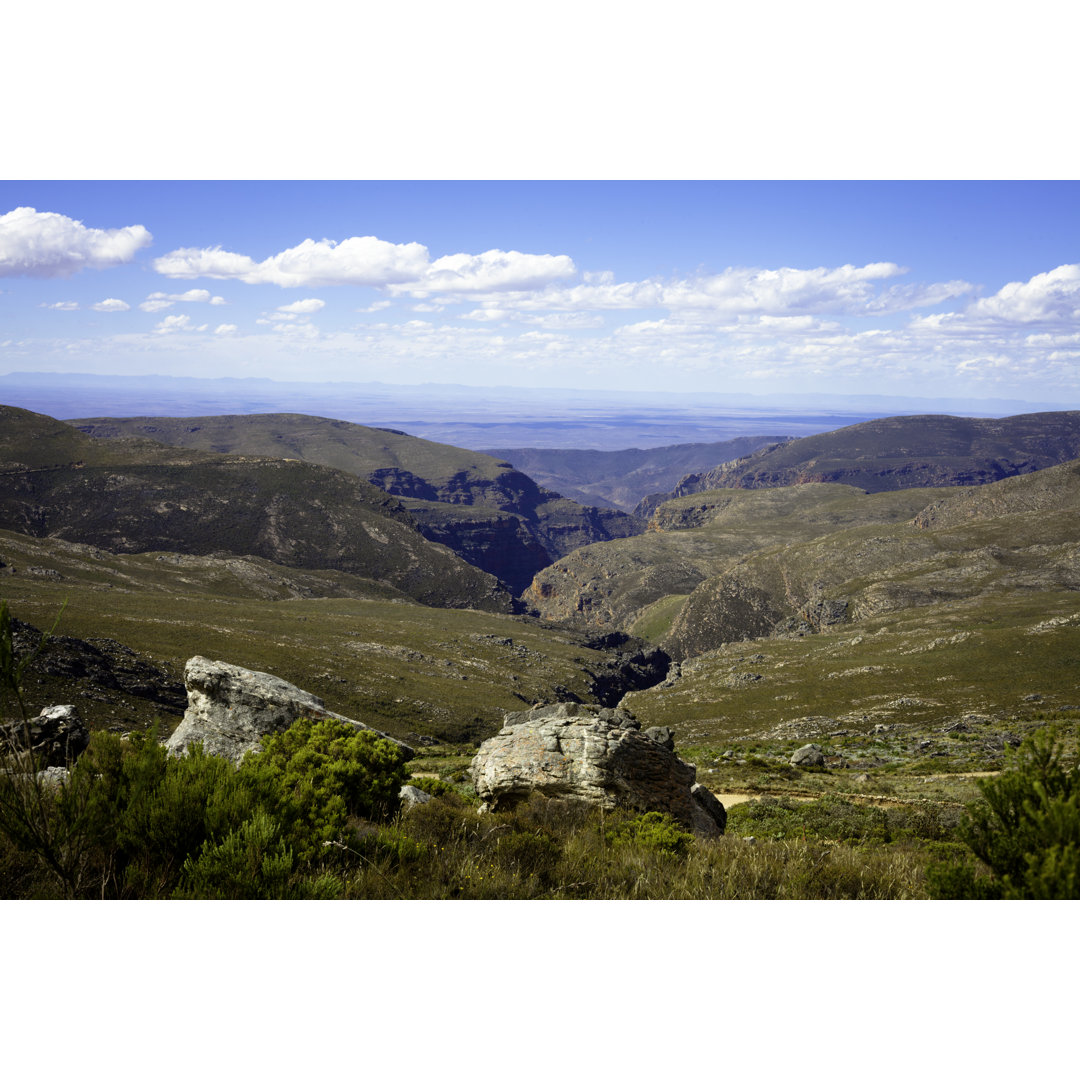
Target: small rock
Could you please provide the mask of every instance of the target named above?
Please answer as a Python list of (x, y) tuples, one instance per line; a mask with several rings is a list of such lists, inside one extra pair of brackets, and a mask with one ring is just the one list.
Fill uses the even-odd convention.
[(399, 796), (401, 803), (401, 809), (405, 811), (417, 805), (421, 805), (431, 800), (433, 796), (429, 793), (413, 785), (407, 784), (402, 786), (399, 792)]
[(825, 758), (821, 748), (814, 744), (808, 744), (794, 751), (789, 763), (794, 766), (824, 766)]
[(668, 750), (674, 751), (675, 746), (675, 742), (673, 733), (670, 727), (664, 726), (655, 726), (649, 728), (644, 731), (645, 736), (656, 742)]

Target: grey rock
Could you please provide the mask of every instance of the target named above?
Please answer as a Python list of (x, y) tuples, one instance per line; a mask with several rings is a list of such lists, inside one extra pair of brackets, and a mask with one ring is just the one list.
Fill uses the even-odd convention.
[(433, 796), (429, 793), (413, 785), (407, 784), (400, 789), (399, 796), (401, 804), (401, 809), (404, 811), (410, 809), (414, 806), (423, 804), (431, 800)]
[(697, 769), (633, 726), (626, 725), (627, 711), (570, 703), (535, 707), (526, 713), (509, 713), (501, 732), (481, 745), (469, 771), (483, 804), (491, 810), (523, 800), (535, 791), (550, 797), (576, 799), (609, 809), (618, 807), (668, 813), (700, 835), (710, 837), (721, 834), (723, 808), (710, 793), (693, 794)]
[(57, 705), (43, 708), (38, 716), (30, 719), (25, 727), (21, 721), (13, 721), (0, 725), (0, 744), (12, 746), (22, 750), (29, 749), (42, 767), (64, 767), (70, 764), (88, 747), (89, 733), (76, 707), (72, 705)]
[(36, 774), (36, 779), (44, 788), (53, 789), (58, 789), (67, 783), (70, 776), (70, 772), (66, 767), (58, 766), (50, 766)]
[(726, 830), (727, 812), (723, 805), (712, 792), (699, 783), (695, 783), (691, 788), (691, 796), (694, 802), (695, 814), (694, 831), (702, 835), (710, 835), (714, 826), (722, 833)]
[(370, 730), (406, 749), (410, 759), (414, 752), (407, 745), (376, 729), (328, 710), (321, 699), (273, 675), (195, 656), (188, 661), (184, 672), (189, 704), (182, 721), (165, 745), (172, 754), (183, 754), (192, 743), (201, 742), (206, 752), (224, 757), (238, 764), (249, 751), (258, 750), (265, 735), (284, 731), (303, 716), (318, 720), (331, 718), (358, 729)]
[(822, 749), (815, 744), (807, 744), (794, 751), (789, 763), (794, 766), (822, 766), (826, 763)]
[(645, 730), (644, 734), (668, 750), (674, 751), (675, 744), (673, 732), (668, 726), (654, 726)]

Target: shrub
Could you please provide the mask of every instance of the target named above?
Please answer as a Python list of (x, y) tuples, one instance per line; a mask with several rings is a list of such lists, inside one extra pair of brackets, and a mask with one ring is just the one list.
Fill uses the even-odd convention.
[(960, 829), (960, 836), (993, 875), (992, 882), (981, 881), (973, 872), (935, 872), (929, 876), (937, 898), (978, 899), (997, 894), (1006, 899), (1080, 899), (1080, 775), (1075, 766), (1066, 767), (1062, 761), (1061, 730), (1051, 727), (1033, 734), (1009, 757), (1006, 770), (1000, 777), (979, 782), (983, 799), (971, 807)]
[(318, 722), (302, 717), (285, 731), (265, 738), (262, 752), (246, 756), (239, 773), (257, 788), (275, 793), (276, 813), (292, 839), (298, 856), (313, 856), (321, 853), (324, 843), (340, 837), (349, 816), (385, 820), (399, 809), (399, 790), (407, 780), (406, 753), (402, 747), (369, 731), (353, 728), (331, 718)]
[(669, 815), (654, 811), (608, 828), (606, 835), (608, 841), (615, 849), (622, 845), (635, 844), (651, 850), (682, 857), (690, 853), (694, 837)]
[(260, 807), (250, 817), (218, 843), (206, 841), (197, 857), (188, 857), (183, 866), (181, 883), (175, 894), (177, 898), (212, 899), (334, 899), (341, 895), (342, 883), (330, 874), (323, 874), (311, 880), (296, 879), (293, 852), (286, 844), (274, 819)]

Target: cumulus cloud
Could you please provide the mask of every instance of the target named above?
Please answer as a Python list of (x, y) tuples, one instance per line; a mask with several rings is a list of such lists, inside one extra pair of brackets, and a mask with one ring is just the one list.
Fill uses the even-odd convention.
[(967, 319), (1027, 324), (1038, 323), (1056, 323), (1080, 320), (1080, 264), (1064, 264), (1050, 271), (1035, 275), (1026, 282), (1010, 282), (992, 296), (978, 300), (970, 306), (964, 314)]
[(395, 244), (370, 236), (348, 238), (340, 243), (325, 239), (317, 242), (310, 239), (258, 263), (249, 256), (216, 248), (180, 248), (155, 260), (153, 265), (156, 271), (171, 278), (207, 277), (239, 280), (249, 284), (274, 284), (284, 287), (347, 285), (383, 286), (395, 282), (416, 280), (428, 267), (428, 250), (419, 243)]
[(235, 333), (239, 327), (235, 324), (221, 324), (215, 328), (214, 333), (217, 335), (227, 335)]
[(555, 280), (572, 276), (577, 272), (570, 256), (545, 254), (539, 255), (493, 249), (474, 256), (462, 253), (444, 256), (435, 260), (418, 281), (391, 287), (391, 293), (404, 293), (421, 298), (440, 293), (447, 293), (456, 295), (495, 292), (505, 290), (530, 290), (542, 288)]
[(427, 247), (418, 243), (395, 244), (369, 235), (339, 241), (310, 239), (259, 262), (247, 255), (215, 248), (180, 248), (153, 261), (156, 272), (172, 278), (208, 277), (239, 280), (249, 284), (274, 284), (284, 287), (314, 287), (336, 285), (356, 285), (388, 288), (394, 295), (407, 294), (421, 299), (444, 292), (471, 294), (505, 290), (533, 290), (577, 273), (572, 259), (565, 255), (534, 254), (494, 249), (478, 254), (456, 253), (431, 260)]
[(320, 299), (313, 298), (296, 301), (290, 304), (279, 306), (276, 311), (296, 315), (303, 314), (310, 314), (318, 312), (325, 306), (325, 302)]
[(93, 305), (93, 310), (101, 312), (125, 311), (130, 310), (130, 305), (122, 300), (114, 298), (108, 298)]
[(212, 296), (207, 289), (192, 289), (180, 294), (168, 294), (159, 291), (150, 294), (139, 306), (142, 311), (151, 313), (170, 308), (177, 302), (205, 302), (216, 306), (225, 304), (225, 299), (219, 296)]
[(49, 309), (67, 311), (76, 310), (80, 307), (77, 301), (61, 301), (49, 304), (44, 303), (39, 306)]
[(155, 332), (161, 334), (166, 334), (179, 331), (198, 330), (205, 330), (207, 326), (196, 327), (192, 325), (192, 320), (188, 314), (167, 316), (159, 323), (155, 326)]
[(83, 269), (103, 269), (131, 261), (137, 251), (153, 241), (150, 232), (140, 224), (112, 229), (87, 228), (83, 223), (58, 213), (40, 212), (30, 207), (19, 207), (0, 216), (0, 276), (68, 277)]

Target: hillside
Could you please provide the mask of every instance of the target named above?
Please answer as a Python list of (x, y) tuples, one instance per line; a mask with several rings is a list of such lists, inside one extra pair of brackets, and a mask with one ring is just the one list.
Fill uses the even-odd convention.
[[(644, 535), (582, 548), (540, 572), (523, 598), (546, 619), (569, 620), (596, 627), (611, 625), (625, 630), (635, 625), (649, 606), (660, 602), (665, 608), (652, 612), (652, 624), (706, 579), (754, 551), (800, 542), (868, 521), (886, 524), (911, 519), (937, 491), (895, 492), (871, 496), (846, 485), (807, 484), (795, 488), (719, 491), (676, 499), (659, 508)], [(649, 637), (656, 632), (655, 626), (648, 626)]]
[(664, 499), (720, 488), (782, 487), (812, 482), (843, 483), (874, 492), (907, 488), (976, 485), (1042, 469), (1080, 456), (1080, 411), (1028, 413), (1001, 419), (978, 419), (947, 416), (908, 416), (874, 420), (760, 449), (749, 456), (702, 473), (685, 476), (667, 497), (655, 496), (643, 502), (636, 512), (647, 516)]
[(367, 482), (338, 470), (299, 461), (224, 455), (170, 447), (145, 439), (110, 441), (91, 438), (52, 418), (0, 405), (0, 527), (35, 536), (73, 540), (116, 552), (172, 551), (192, 555), (250, 555), (291, 567), (310, 570), (336, 570), (366, 578), (428, 605), (508, 611), (515, 607), (512, 597), (496, 579), (463, 561), (446, 547), (425, 540), (400, 502)]
[(876, 524), (843, 529), (813, 540), (753, 554), (697, 586), (684, 603), (663, 641), (675, 656), (693, 655), (729, 641), (783, 634), (816, 632), (825, 626), (853, 624), (870, 617), (934, 605), (970, 602), (1000, 595), (1066, 591), (1080, 589), (1080, 464), (1070, 463), (940, 498), (911, 520), (883, 528)]
[(421, 605), (386, 585), (336, 570), (308, 570), (281, 566), (256, 557), (191, 555), (173, 552), (113, 553), (85, 544), (0, 530), (0, 594), (21, 621), (47, 629), (66, 602), (57, 632), (62, 638), (31, 671), (27, 691), (33, 709), (59, 701), (74, 702), (93, 727), (145, 728), (156, 716), (168, 734), (180, 714), (164, 690), (181, 686), (184, 662), (195, 653), (275, 674), (323, 697), (331, 708), (415, 743), (422, 737), (465, 743), (495, 731), (504, 711), (556, 699), (614, 704), (625, 691), (654, 684), (667, 674), (667, 657), (637, 641), (550, 628), (532, 619), (495, 612), (445, 609)]
[(80, 431), (95, 438), (112, 440), (134, 436), (194, 450), (290, 459), (327, 466), (361, 477), (389, 494), (410, 500), (407, 505), (423, 535), (450, 548), (474, 565), (500, 578), (517, 595), (528, 585), (536, 571), (581, 545), (640, 533), (643, 523), (617, 510), (583, 506), (539, 486), (529, 476), (488, 455), (422, 439), (396, 431), (295, 413), (172, 418), (168, 417), (100, 418), (67, 421)]
[(722, 463), (751, 454), (765, 445), (786, 441), (786, 436), (741, 436), (720, 442), (685, 444), (645, 449), (599, 450), (533, 448), (487, 450), (489, 454), (508, 461), (544, 486), (558, 491), (582, 504), (615, 508), (632, 513), (644, 497), (653, 493), (670, 491), (687, 473), (709, 470)]

